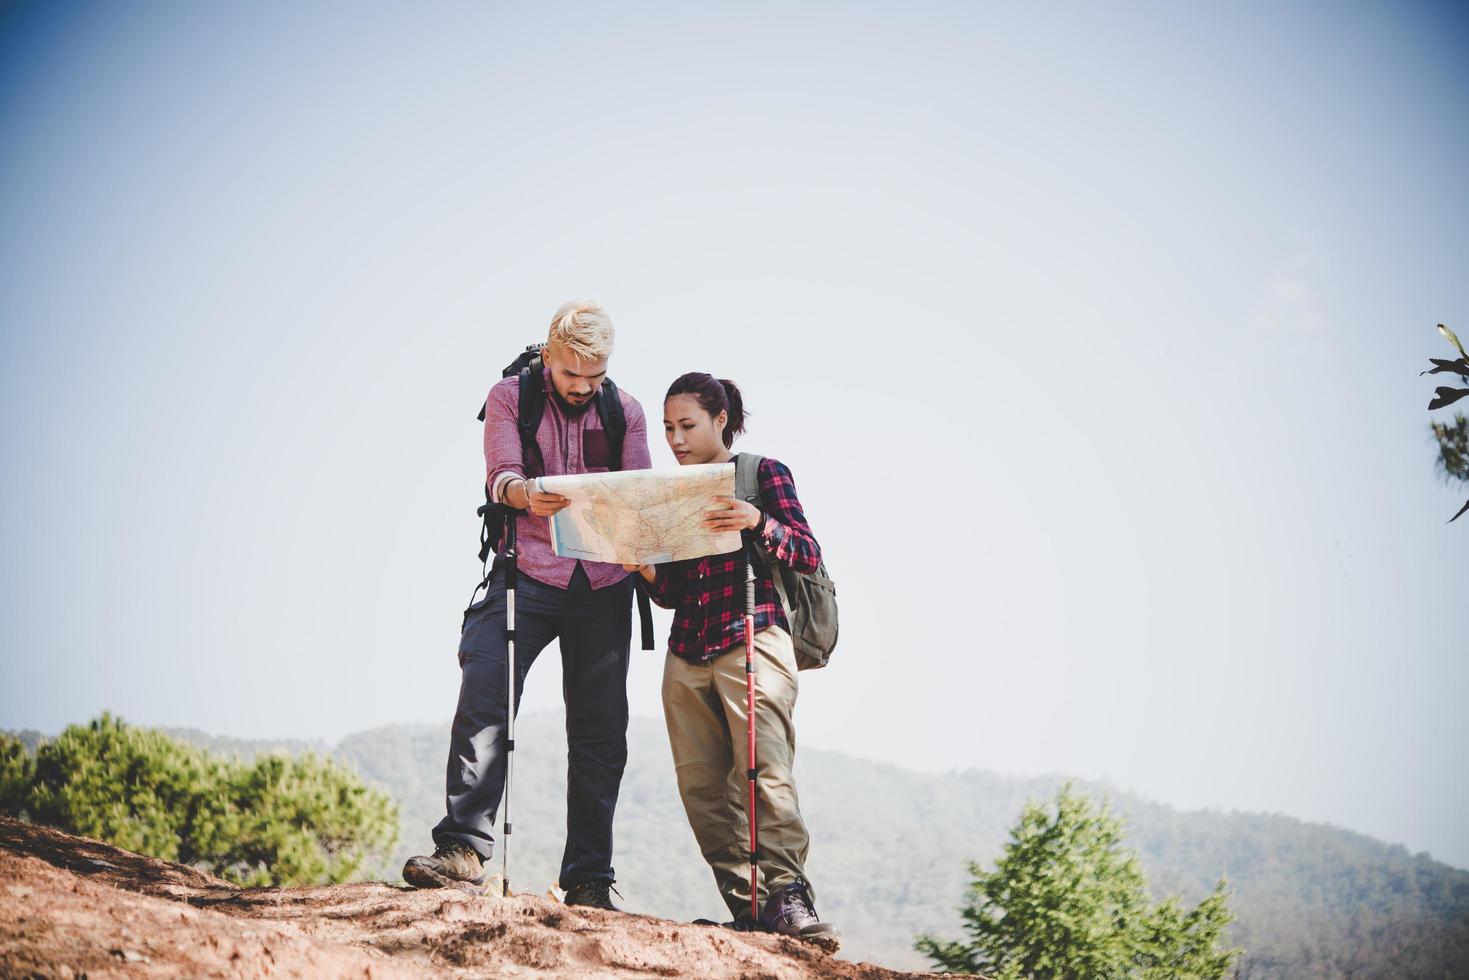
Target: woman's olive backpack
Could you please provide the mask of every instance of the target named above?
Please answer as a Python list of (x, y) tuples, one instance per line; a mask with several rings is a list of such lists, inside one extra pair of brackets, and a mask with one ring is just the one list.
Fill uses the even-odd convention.
[[(768, 568), (790, 627), (798, 668), (802, 670), (824, 667), (828, 662), (838, 639), (838, 615), (835, 586), (822, 562), (813, 574), (800, 573), (774, 558), (759, 540), (752, 536), (753, 551), (758, 561)], [(736, 457), (736, 497), (764, 510), (759, 487), (758, 469), (764, 457), (740, 452)]]

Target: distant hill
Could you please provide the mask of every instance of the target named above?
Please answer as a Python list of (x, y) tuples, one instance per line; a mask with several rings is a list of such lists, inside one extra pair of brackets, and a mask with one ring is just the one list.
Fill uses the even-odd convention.
[[(1108, 796), (1129, 821), (1129, 842), (1139, 850), (1155, 891), (1198, 901), (1222, 874), (1230, 879), (1237, 921), (1231, 940), (1246, 950), (1237, 975), (1245, 980), (1330, 978), (1459, 978), (1469, 960), (1469, 873), (1357, 833), (1276, 815), (1176, 810), (1103, 785), (1076, 782), (1094, 796)], [(820, 913), (841, 926), (846, 938), (841, 956), (908, 970), (927, 966), (910, 945), (923, 930), (958, 938), (966, 858), (992, 863), (1027, 798), (1051, 797), (1062, 777), (1015, 778), (974, 770), (933, 776), (803, 747), (796, 762), (802, 805), (813, 839), (809, 867)], [(634, 719), (629, 733), (630, 759), (617, 814), (615, 866), (626, 907), (670, 918), (718, 917), (724, 912), (678, 801), (665, 733), (657, 722)], [(345, 737), (331, 752), (392, 793), (401, 806), (403, 830), (397, 852), (381, 873), (394, 881), (405, 857), (431, 849), (429, 830), (442, 814), (448, 723), (441, 726), (390, 726)], [(511, 882), (517, 891), (543, 893), (557, 874), (564, 836), (565, 740), (561, 715), (539, 713), (518, 722)], [(174, 731), (174, 736), (239, 755), (281, 748), (324, 748), (315, 744), (210, 739), (198, 732)]]

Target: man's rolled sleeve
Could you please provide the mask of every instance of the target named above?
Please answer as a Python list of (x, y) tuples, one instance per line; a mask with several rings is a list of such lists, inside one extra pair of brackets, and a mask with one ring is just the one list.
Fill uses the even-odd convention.
[(519, 378), (513, 377), (497, 383), (488, 394), (485, 413), (484, 448), (487, 475), (486, 482), (492, 502), (503, 503), (502, 493), (507, 483), (513, 479), (525, 479), (525, 473), (517, 421), (519, 394)]

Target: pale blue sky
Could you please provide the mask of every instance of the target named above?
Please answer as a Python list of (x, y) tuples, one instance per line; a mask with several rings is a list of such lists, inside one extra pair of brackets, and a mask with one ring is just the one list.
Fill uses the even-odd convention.
[[(473, 584), (481, 398), (501, 367), (567, 297), (599, 298), (620, 328), (612, 375), (658, 418), (661, 392), (679, 372), (703, 369), (739, 380), (753, 412), (746, 448), (788, 461), (842, 592), (843, 638), (833, 667), (802, 679), (801, 741), (931, 770), (966, 766), (1104, 777), (1171, 804), (1275, 811), (1345, 825), (1469, 867), (1469, 642), (1463, 625), (1469, 526), (1444, 526), (1465, 495), (1434, 481), (1424, 359), (1448, 354), (1432, 324), (1469, 325), (1469, 34), (1461, 8), (1405, 4), (639, 4), (635, 5), (34, 3), (0, 13), (0, 531), (0, 727), (54, 730), (108, 708), (134, 721), (239, 735), (336, 737), (378, 723), (446, 720), (455, 698), (458, 615)], [(638, 654), (631, 680), (634, 713), (657, 717), (661, 655)], [(531, 675), (527, 711), (559, 703), (554, 650)], [(654, 464), (674, 465), (655, 428)]]

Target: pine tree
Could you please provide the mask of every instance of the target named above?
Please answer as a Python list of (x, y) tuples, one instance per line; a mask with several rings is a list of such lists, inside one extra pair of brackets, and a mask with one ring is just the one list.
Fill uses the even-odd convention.
[(968, 865), (972, 879), (962, 913), (967, 941), (947, 941), (924, 935), (914, 945), (944, 971), (991, 975), (1000, 980), (1085, 980), (1102, 977), (1124, 980), (1211, 980), (1224, 976), (1239, 951), (1220, 947), (1224, 931), (1233, 918), (1226, 905), (1225, 881), (1220, 880), (1213, 893), (1193, 909), (1185, 910), (1174, 897), (1154, 906), (1149, 903), (1146, 880), (1135, 853), (1124, 848), (1124, 822), (1105, 805), (1099, 808), (1068, 785), (1060, 790), (1052, 808), (1033, 803), (1026, 807), (992, 873), (972, 862)]
[(31, 785), (34, 781), (35, 761), (19, 738), (9, 733), (0, 733), (0, 814), (23, 817), (27, 815), (26, 808)]

